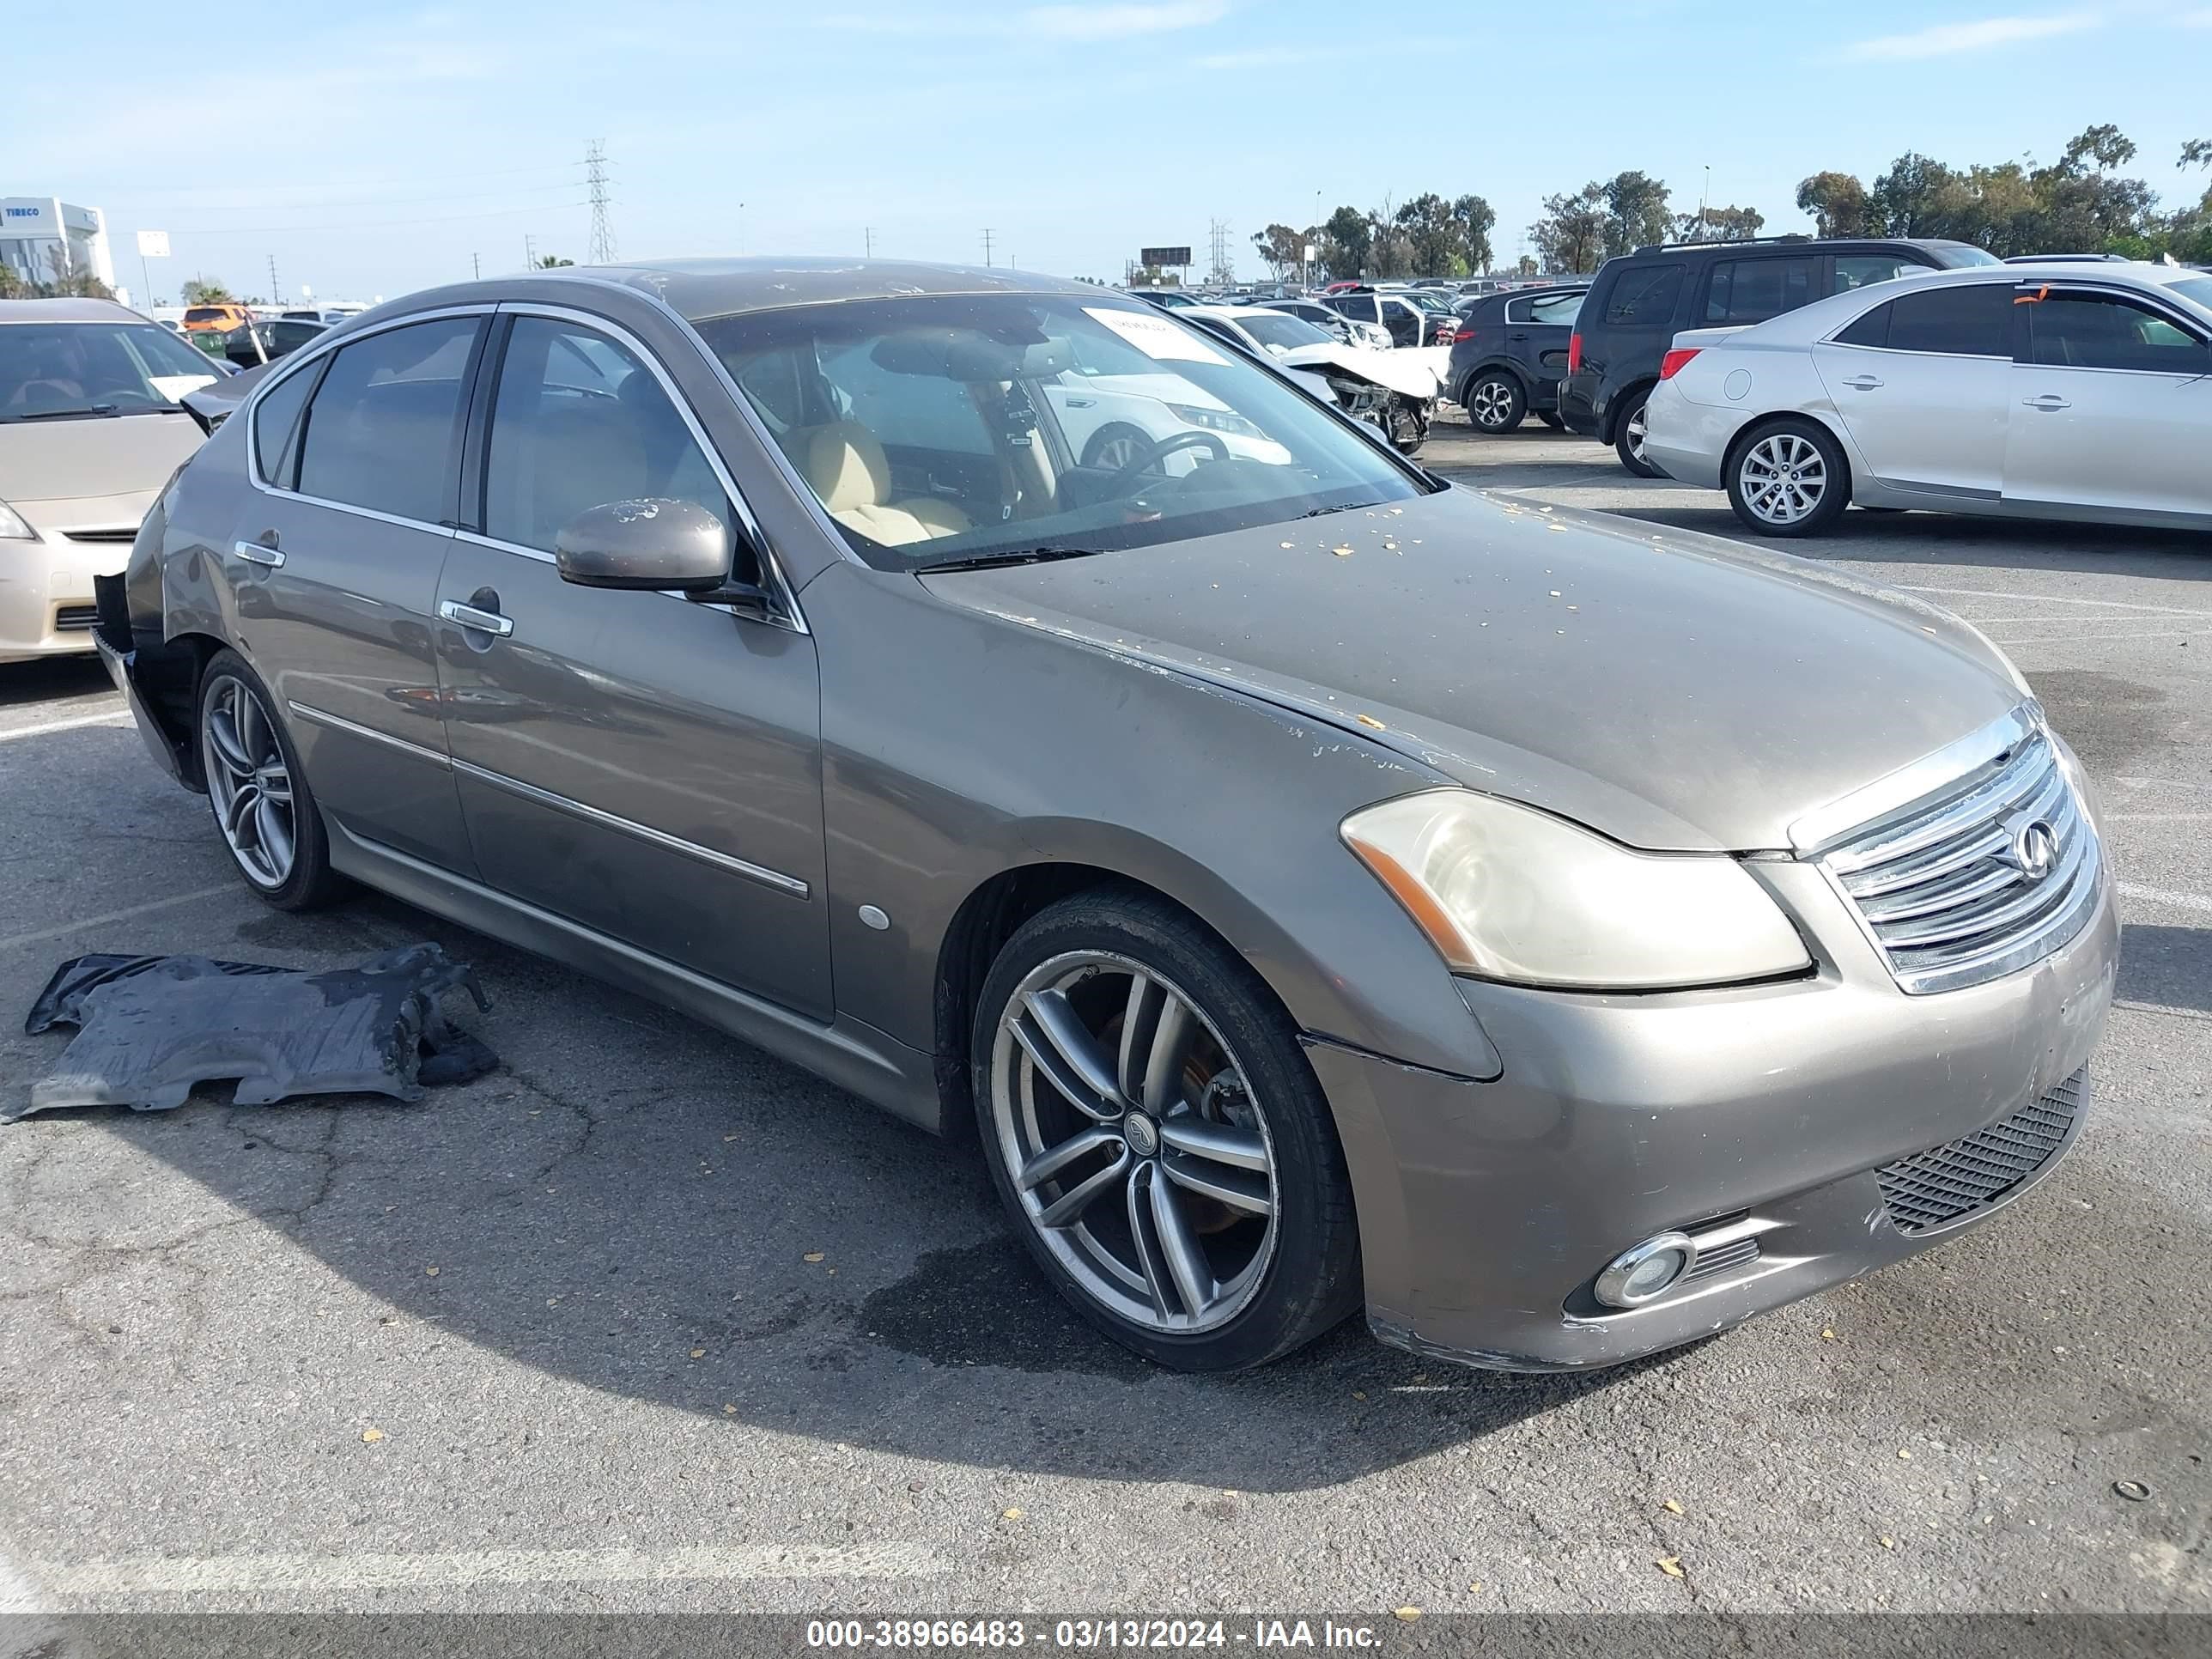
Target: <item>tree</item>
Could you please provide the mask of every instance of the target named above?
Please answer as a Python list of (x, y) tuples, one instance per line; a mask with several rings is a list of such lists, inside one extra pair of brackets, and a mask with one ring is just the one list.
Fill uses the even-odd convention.
[(1369, 216), (1354, 208), (1342, 205), (1333, 212), (1323, 227), (1327, 238), (1329, 256), (1327, 262), (1332, 276), (1348, 280), (1366, 273), (1373, 249), (1373, 233)]
[(1463, 276), (1489, 266), (1492, 253), (1489, 234), (1495, 222), (1495, 210), (1480, 196), (1465, 195), (1450, 201), (1432, 191), (1410, 199), (1390, 217), (1391, 230), (1401, 234), (1410, 246), (1409, 271), (1426, 276)]
[(1496, 212), (1484, 198), (1472, 193), (1461, 196), (1452, 204), (1452, 213), (1459, 228), (1462, 255), (1468, 269), (1463, 274), (1489, 271), (1494, 256), (1490, 235), (1496, 224)]
[(1518, 257), (1513, 268), (1513, 274), (1519, 277), (1533, 277), (1540, 274), (1540, 268), (1536, 258), (1523, 252)]
[(573, 267), (575, 263), (573, 259), (550, 254), (538, 257), (534, 269), (554, 269)]
[(183, 283), (180, 289), (180, 301), (187, 307), (234, 302), (234, 296), (225, 285), (219, 281), (196, 276)]
[(1666, 241), (1672, 224), (1668, 206), (1669, 191), (1664, 183), (1638, 171), (1620, 173), (1601, 187), (1607, 214), (1605, 246), (1607, 256), (1630, 252), (1637, 246)]
[(1674, 217), (1674, 233), (1680, 240), (1722, 242), (1748, 240), (1759, 236), (1764, 224), (1764, 217), (1755, 208), (1709, 207), (1701, 213), (1686, 213)]
[(1799, 210), (1814, 215), (1817, 235), (1823, 237), (1848, 237), (1868, 234), (1869, 204), (1866, 190), (1856, 175), (1826, 170), (1800, 182), (1795, 202)]
[(1544, 270), (1558, 273), (1594, 271), (1606, 251), (1607, 216), (1605, 186), (1593, 180), (1576, 194), (1557, 194), (1545, 199), (1545, 216), (1529, 227), (1528, 235)]
[(1943, 196), (1955, 189), (1957, 178), (1948, 167), (1916, 152), (1907, 152), (1894, 161), (1888, 171), (1876, 178), (1868, 201), (1868, 228), (1872, 234), (1896, 236), (1927, 236), (1937, 234)]
[(1303, 263), (1302, 252), (1304, 243), (1297, 232), (1291, 228), (1279, 223), (1270, 223), (1264, 231), (1255, 234), (1252, 240), (1275, 279), (1279, 282), (1296, 272)]

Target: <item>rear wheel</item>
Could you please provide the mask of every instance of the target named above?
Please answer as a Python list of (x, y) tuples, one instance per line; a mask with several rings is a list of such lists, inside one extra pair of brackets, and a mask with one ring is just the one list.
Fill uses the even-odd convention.
[(1650, 479), (1662, 476), (1645, 458), (1644, 447), (1648, 430), (1646, 411), (1649, 389), (1637, 392), (1623, 410), (1615, 439), (1616, 453), (1623, 466), (1636, 476)]
[(1287, 1015), (1251, 970), (1193, 918), (1150, 895), (1103, 887), (1060, 902), (1024, 924), (1001, 951), (978, 1001), (973, 1034), (975, 1091), (982, 1142), (995, 1187), (1031, 1254), (1079, 1316), (1125, 1346), (1166, 1366), (1206, 1372), (1258, 1365), (1294, 1350), (1345, 1318), (1360, 1302), (1358, 1252), (1347, 1175), (1328, 1107)]
[(329, 864), (326, 831), (289, 737), (272, 714), (273, 700), (243, 658), (226, 648), (211, 658), (201, 679), (197, 726), (202, 762), (215, 821), (240, 872), (258, 896), (278, 908), (298, 911), (318, 908), (343, 895), (347, 884)]
[(1738, 448), (1729, 466), (1727, 486), (1731, 503), (1741, 521), (1763, 535), (1791, 538), (1816, 533), (1832, 525), (1849, 505), (1850, 483), (1847, 464), (1834, 438), (1814, 422), (1793, 418), (1757, 428)]
[(1477, 375), (1468, 386), (1462, 402), (1473, 426), (1481, 433), (1501, 435), (1519, 427), (1527, 411), (1527, 394), (1516, 377), (1499, 371), (1487, 371)]

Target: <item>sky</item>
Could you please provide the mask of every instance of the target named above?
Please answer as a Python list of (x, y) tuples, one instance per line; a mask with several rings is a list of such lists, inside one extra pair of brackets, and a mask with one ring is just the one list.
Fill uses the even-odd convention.
[(9, 24), (10, 112), (0, 152), (0, 194), (51, 195), (106, 211), (119, 281), (144, 298), (135, 231), (166, 229), (173, 253), (149, 273), (161, 300), (196, 273), (266, 296), (272, 257), (283, 298), (365, 299), (521, 267), (527, 249), (584, 260), (589, 244), (586, 149), (604, 143), (620, 256), (781, 252), (984, 261), (1046, 271), (1117, 279), (1141, 245), (1190, 244), (1205, 261), (1212, 220), (1225, 221), (1241, 275), (1264, 274), (1250, 237), (1272, 220), (1303, 226), (1338, 205), (1476, 192), (1495, 207), (1497, 259), (1510, 264), (1545, 197), (1632, 167), (1662, 177), (1691, 212), (1709, 180), (1712, 203), (1759, 208), (1771, 234), (1811, 228), (1793, 204), (1797, 180), (1828, 167), (1872, 178), (1908, 148), (1954, 164), (2053, 156), (2084, 126), (2113, 121), (2142, 147), (2133, 169), (2171, 203), (2197, 198), (2212, 176), (2175, 170), (2181, 143), (2212, 133), (2212, 0), (2082, 0), (2012, 9), (2001, 0), (1635, 0), (1377, 4), (1370, 0), (478, 0), (463, 9), (358, 0), (341, 9), (233, 0), (179, 35), (173, 0), (103, 0), (94, 27), (70, 7), (22, 5)]

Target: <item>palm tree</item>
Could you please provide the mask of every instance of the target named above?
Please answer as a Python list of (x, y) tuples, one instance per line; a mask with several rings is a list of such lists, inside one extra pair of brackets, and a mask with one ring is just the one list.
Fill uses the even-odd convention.
[(185, 281), (180, 287), (180, 299), (185, 306), (207, 305), (234, 302), (234, 296), (222, 282), (197, 277)]

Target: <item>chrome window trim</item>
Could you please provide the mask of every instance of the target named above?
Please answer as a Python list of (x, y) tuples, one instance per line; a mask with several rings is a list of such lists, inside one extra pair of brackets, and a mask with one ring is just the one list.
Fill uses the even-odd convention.
[[(441, 307), (404, 314), (357, 329), (345, 330), (343, 338), (332, 337), (298, 349), (283, 360), (284, 367), (257, 385), (237, 412), (245, 418), (247, 445), (246, 469), (250, 485), (264, 494), (356, 512), (389, 522), (446, 532), (451, 526), (410, 520), (271, 484), (263, 477), (258, 465), (258, 405), (273, 389), (319, 360), (349, 344), (397, 328), (456, 317), (492, 315), (498, 308), (495, 302), (485, 302)], [(335, 337), (340, 331), (333, 327), (328, 333)]]
[(811, 897), (811, 886), (802, 879), (684, 839), (458, 758), (451, 763), (454, 771), (536, 803), (738, 874), (803, 901)]
[[(531, 316), (571, 324), (606, 334), (632, 353), (652, 373), (679, 414), (717, 477), (763, 563), (766, 584), (781, 613), (764, 619), (769, 625), (783, 627), (800, 635), (811, 634), (796, 596), (757, 518), (738, 486), (723, 458), (701, 423), (688, 398), (655, 354), (646, 343), (611, 319), (549, 302), (525, 300), (501, 302), (497, 308), (503, 316)], [(497, 386), (495, 381), (485, 415), (487, 434), (496, 416)], [(514, 544), (486, 537), (483, 540), (513, 551)], [(489, 447), (487, 441), (484, 465), (489, 468)], [(662, 301), (661, 308), (676, 315)], [(703, 351), (703, 343), (690, 336)], [(734, 394), (733, 384), (725, 387)]]
[(1793, 821), (1787, 830), (1791, 848), (1801, 860), (1813, 860), (1836, 842), (1856, 836), (1884, 817), (1934, 794), (2046, 727), (2040, 703), (2032, 700), (2021, 703), (1995, 721)]
[(454, 764), (449, 755), (360, 724), (309, 704), (288, 698), (286, 706), (289, 713), (310, 723), (342, 732), (394, 749), (432, 763), (441, 769), (451, 769)]

